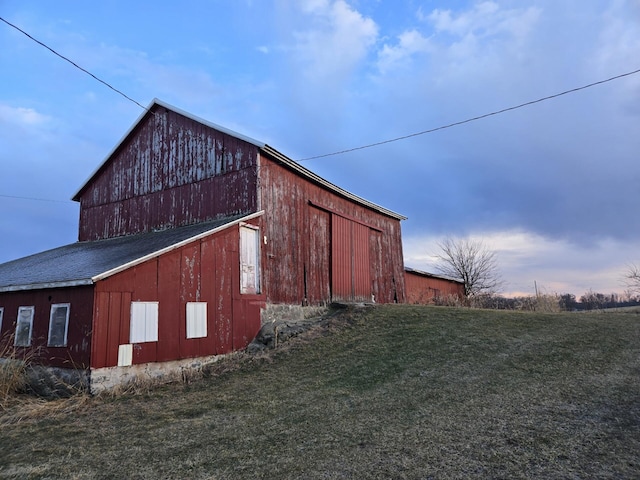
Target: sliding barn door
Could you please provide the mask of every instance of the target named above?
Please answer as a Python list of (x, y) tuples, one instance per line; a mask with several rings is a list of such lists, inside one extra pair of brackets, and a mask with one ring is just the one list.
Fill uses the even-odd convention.
[(371, 288), (369, 243), (370, 229), (366, 226), (334, 214), (332, 218), (331, 252), (332, 256), (331, 271), (332, 299), (336, 301), (371, 301), (372, 292)]

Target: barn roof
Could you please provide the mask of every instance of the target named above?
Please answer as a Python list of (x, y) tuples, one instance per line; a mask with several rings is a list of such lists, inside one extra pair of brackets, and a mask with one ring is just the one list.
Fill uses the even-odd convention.
[(213, 221), (159, 231), (95, 241), (78, 242), (5, 263), (0, 264), (0, 292), (89, 285), (142, 262), (177, 248), (185, 244), (255, 217), (260, 216), (262, 211), (252, 215), (229, 217)]
[(83, 185), (71, 199), (78, 202), (82, 194), (90, 185), (97, 176), (109, 163), (112, 157), (118, 150), (134, 133), (140, 123), (148, 116), (154, 114), (153, 110), (159, 107), (172, 111), (201, 124), (256, 146), (261, 153), (304, 178), (317, 184), (343, 197), (398, 220), (406, 220), (407, 217), (387, 209), (343, 189), (314, 173), (267, 144), (196, 116), (177, 108), (158, 99), (154, 99), (147, 108), (139, 117)]
[(415, 269), (409, 267), (405, 267), (405, 272), (413, 274), (424, 277), (438, 279), (461, 284), (465, 284), (462, 281), (443, 276), (438, 275), (431, 273)]

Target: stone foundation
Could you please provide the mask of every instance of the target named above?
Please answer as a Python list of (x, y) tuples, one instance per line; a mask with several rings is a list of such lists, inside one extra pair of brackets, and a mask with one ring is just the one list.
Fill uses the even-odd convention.
[(94, 394), (133, 384), (140, 383), (168, 383), (174, 381), (185, 381), (208, 365), (215, 363), (232, 355), (232, 354), (208, 356), (155, 363), (140, 364), (122, 367), (108, 367), (92, 369), (90, 377), (90, 392)]
[(313, 318), (319, 317), (323, 315), (328, 311), (328, 307), (324, 306), (306, 306), (282, 304), (267, 304), (265, 308), (261, 310), (261, 321), (262, 325), (272, 323), (279, 321), (294, 323), (299, 321), (301, 322)]

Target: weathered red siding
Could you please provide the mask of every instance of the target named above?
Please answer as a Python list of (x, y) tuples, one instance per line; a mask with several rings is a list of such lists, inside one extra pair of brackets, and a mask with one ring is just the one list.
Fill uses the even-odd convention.
[(450, 296), (464, 297), (464, 285), (458, 282), (418, 272), (406, 271), (405, 276), (407, 296), (407, 303), (416, 304), (425, 304), (434, 303), (437, 298), (444, 298)]
[[(92, 369), (117, 365), (118, 345), (129, 343), (131, 301), (142, 301), (159, 302), (158, 341), (134, 344), (133, 364), (163, 361), (227, 353), (244, 348), (256, 335), (260, 327), (260, 310), (264, 305), (264, 295), (240, 295), (239, 232), (236, 225), (118, 273), (96, 284), (96, 302), (94, 330)], [(207, 337), (186, 339), (186, 302), (207, 302)]]
[(303, 277), (305, 294), (303, 299), (303, 303), (316, 305), (324, 302), (331, 297), (331, 290), (330, 285), (331, 279), (330, 228), (331, 216), (328, 212), (309, 206), (309, 230), (306, 235), (309, 243), (309, 262), (304, 267)]
[[(16, 347), (16, 353), (30, 356), (34, 362), (62, 368), (84, 369), (88, 367), (90, 359), (91, 331), (91, 322), (93, 306), (93, 286), (77, 286), (79, 287), (57, 288), (0, 293), (0, 307), (4, 308), (2, 324), (0, 331), (0, 341), (5, 342), (12, 348), (14, 342), (18, 308), (22, 306), (35, 306), (34, 314), (31, 347)], [(67, 340), (67, 347), (47, 347), (49, 328), (51, 304), (70, 303), (70, 309)]]
[(90, 187), (80, 192), (76, 198), (80, 200), (79, 241), (93, 240), (148, 231), (157, 228), (180, 226), (236, 214), (256, 212), (257, 199), (256, 146), (166, 109), (157, 106), (138, 125), (92, 180)]
[(263, 247), (265, 289), (268, 302), (300, 304), (302, 298), (313, 304), (322, 304), (337, 300), (371, 301), (372, 296), (378, 303), (405, 302), (405, 290), (400, 221), (347, 199), (291, 171), (261, 154), (260, 193), (261, 205), (265, 212), (265, 234), (267, 242)]

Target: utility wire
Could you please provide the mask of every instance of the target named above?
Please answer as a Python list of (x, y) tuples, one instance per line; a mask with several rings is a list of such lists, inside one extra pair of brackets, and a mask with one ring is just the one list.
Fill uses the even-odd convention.
[(49, 199), (39, 198), (20, 196), (8, 195), (0, 194), (1, 199), (2, 198), (7, 198), (24, 200), (28, 200), (45, 202), (66, 203), (73, 203), (72, 201), (68, 200), (61, 200)]
[[(628, 76), (640, 73), (640, 68), (633, 71), (614, 76), (606, 79), (575, 88), (510, 107), (460, 121), (426, 130), (382, 141), (329, 153), (303, 158), (295, 161), (299, 162), (339, 155), (399, 141), (414, 137), (423, 135), (450, 128), (507, 112), (518, 109), (555, 98), (619, 79)], [(78, 65), (73, 61), (57, 52), (53, 49), (29, 34), (15, 25), (0, 17), (3, 22), (17, 30), (26, 36), (106, 86), (148, 112), (147, 108), (114, 87)]]
[[(306, 161), (334, 156), (374, 147), (407, 139), (450, 128), (479, 120), (535, 104), (606, 83), (628, 76), (640, 73), (640, 69), (628, 72), (599, 81), (527, 102), (456, 122), (426, 130), (365, 145), (360, 146), (325, 154), (308, 157), (296, 160), (298, 162)], [(32, 40), (82, 71), (96, 80), (135, 104), (144, 110), (149, 111), (146, 107), (128, 96), (108, 83), (102, 80), (93, 74), (29, 34), (15, 25), (0, 17), (0, 20), (23, 34)], [(61, 200), (51, 200), (34, 198), (4, 195), (0, 195), (0, 197), (43, 201), (62, 202)]]
[(640, 73), (640, 68), (633, 71), (614, 76), (607, 79), (595, 82), (579, 87), (568, 90), (552, 95), (540, 98), (536, 100), (530, 101), (524, 103), (460, 121), (427, 130), (374, 143), (329, 153), (300, 159), (297, 162), (305, 161), (343, 154), (399, 141), (418, 136), (450, 128), (514, 110), (555, 98), (582, 90), (628, 76)]
[(0, 20), (23, 34), (32, 40), (45, 48), (57, 56), (68, 62), (72, 65), (101, 83), (122, 96), (140, 107), (144, 110), (147, 110), (147, 108), (121, 91), (111, 85), (77, 64), (71, 60), (35, 38), (20, 28), (1, 17)]

